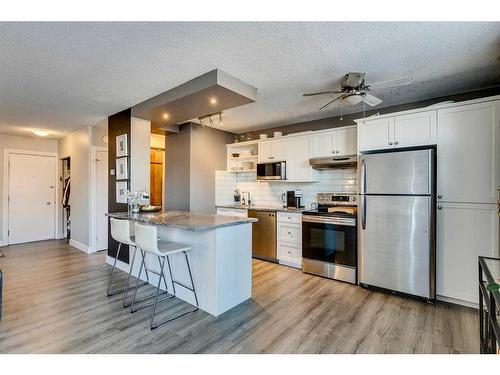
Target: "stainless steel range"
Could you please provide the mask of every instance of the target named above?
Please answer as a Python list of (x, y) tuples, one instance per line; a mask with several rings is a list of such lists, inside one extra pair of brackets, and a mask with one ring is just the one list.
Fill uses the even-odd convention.
[(302, 242), (303, 272), (314, 274), (355, 284), (357, 283), (357, 229), (356, 225), (357, 209), (357, 193), (318, 193), (317, 198), (318, 209), (303, 212), (302, 221)]

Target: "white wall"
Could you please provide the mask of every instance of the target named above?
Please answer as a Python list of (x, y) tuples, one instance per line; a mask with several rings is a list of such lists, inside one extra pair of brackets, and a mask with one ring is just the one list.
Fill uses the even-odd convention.
[(255, 173), (233, 173), (220, 170), (216, 171), (215, 187), (216, 195), (216, 205), (233, 204), (233, 191), (237, 188), (242, 192), (251, 192), (252, 204), (266, 206), (280, 206), (283, 204), (281, 200), (281, 195), (288, 190), (303, 190), (303, 196), (302, 203), (308, 207), (316, 200), (316, 194), (319, 192), (357, 192), (357, 172), (353, 167), (348, 169), (341, 169), (323, 170), (319, 171), (319, 182), (313, 183), (263, 182), (256, 182)]
[(3, 236), (3, 226), (7, 224), (3, 222), (3, 215), (7, 207), (3, 207), (3, 188), (4, 180), (3, 182), (4, 172), (4, 149), (10, 149), (58, 153), (58, 142), (57, 140), (41, 138), (17, 136), (12, 135), (0, 134), (0, 246), (4, 241)]
[[(92, 135), (92, 127), (87, 127), (78, 130), (70, 134), (59, 140), (59, 158), (71, 157), (71, 190), (70, 195), (71, 217), (71, 239), (77, 243), (74, 246), (80, 245), (89, 248), (89, 233), (90, 227), (89, 223), (90, 211), (90, 150)], [(58, 188), (62, 189), (62, 183)], [(63, 226), (61, 221), (59, 227)]]
[(140, 119), (132, 117), (131, 120), (131, 139), (129, 140), (131, 149), (130, 172), (130, 190), (134, 192), (145, 191), (149, 193), (150, 189), (150, 158), (151, 136), (151, 125), (150, 121)]

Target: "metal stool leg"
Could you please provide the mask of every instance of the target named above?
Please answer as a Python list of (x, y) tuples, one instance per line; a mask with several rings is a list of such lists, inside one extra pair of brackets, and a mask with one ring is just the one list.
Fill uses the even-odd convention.
[(136, 287), (132, 301), (131, 306), (130, 304), (131, 309), (131, 313), (134, 313), (139, 310), (153, 305), (154, 302), (150, 303), (137, 307), (136, 308), (136, 303), (139, 303), (149, 299), (153, 298), (157, 299), (158, 293), (162, 295), (167, 295), (166, 297), (160, 300), (157, 300), (157, 302), (161, 302), (165, 300), (170, 299), (175, 297), (175, 295), (168, 293), (168, 286), (164, 276), (162, 264), (161, 263), (159, 257), (158, 258), (161, 268), (159, 273), (154, 272), (150, 268), (148, 271), (145, 261), (145, 252), (141, 250), (142, 258), (141, 268), (139, 272), (141, 272), (143, 266), (145, 270), (156, 274), (159, 276), (158, 289), (161, 284), (162, 279), (163, 280), (166, 290), (165, 292), (159, 293), (157, 288), (157, 293), (143, 298), (140, 300), (136, 300), (137, 291), (137, 287), (138, 281), (136, 283)]
[(112, 268), (108, 282), (107, 291), (107, 293), (108, 297), (120, 292), (120, 291), (111, 292), (111, 288), (113, 280), (114, 272), (116, 267), (116, 263), (120, 253), (122, 243), (119, 243), (118, 248), (114, 262)]
[[(130, 287), (130, 279), (133, 268), (134, 263), (137, 250), (137, 246), (136, 245), (133, 252), (132, 259), (129, 272), (127, 279), (125, 291), (123, 301), (123, 307), (125, 308), (129, 307), (132, 303), (127, 303), (128, 295)], [(143, 286), (149, 284), (149, 277), (148, 272), (149, 271), (145, 270), (146, 276), (146, 281), (140, 285), (138, 287)], [(141, 268), (137, 277), (138, 277), (139, 280), (142, 273), (142, 269)]]
[(151, 323), (150, 325), (152, 330), (181, 317), (194, 312), (199, 309), (199, 304), (195, 288), (189, 261), (187, 254), (187, 252), (183, 251), (185, 258), (186, 262), (191, 283), (191, 287), (188, 286), (180, 282), (173, 279), (169, 259), (167, 255), (167, 263), (169, 267), (170, 277), (171, 275), (172, 284), (177, 284), (187, 289), (193, 291), (196, 305), (195, 309), (190, 309), (187, 311), (174, 315), (170, 317), (158, 324), (154, 324), (154, 319), (156, 307), (156, 300), (153, 310), (151, 318)]

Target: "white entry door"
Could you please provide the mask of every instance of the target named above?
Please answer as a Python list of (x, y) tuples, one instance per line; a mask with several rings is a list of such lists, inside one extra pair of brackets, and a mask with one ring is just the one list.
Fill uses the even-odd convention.
[(8, 209), (8, 243), (12, 244), (44, 240), (55, 238), (55, 212), (56, 204), (55, 200), (56, 178), (56, 158), (51, 156), (32, 155), (11, 153), (9, 157)]
[(108, 151), (96, 151), (96, 230), (96, 251), (104, 250), (108, 248), (108, 225), (107, 218), (105, 215), (108, 211)]

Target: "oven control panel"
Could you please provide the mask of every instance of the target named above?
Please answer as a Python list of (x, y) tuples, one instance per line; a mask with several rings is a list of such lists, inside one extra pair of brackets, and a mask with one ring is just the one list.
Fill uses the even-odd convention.
[(317, 193), (317, 203), (324, 205), (335, 205), (337, 206), (346, 205), (350, 206), (357, 205), (357, 193)]

